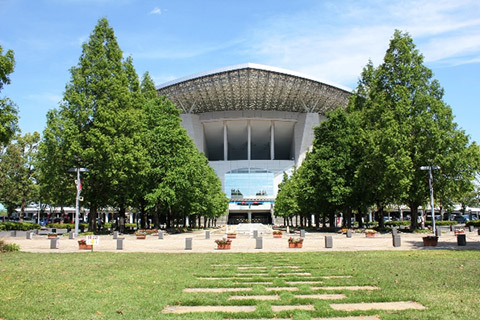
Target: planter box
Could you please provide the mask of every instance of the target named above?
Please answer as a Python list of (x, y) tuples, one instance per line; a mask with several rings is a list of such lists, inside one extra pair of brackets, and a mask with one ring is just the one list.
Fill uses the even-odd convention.
[(366, 237), (372, 238), (375, 237), (375, 233), (365, 233)]
[(85, 245), (79, 244), (79, 249), (82, 250), (91, 250), (93, 246), (94, 245), (90, 245), (84, 244)]
[(303, 246), (303, 242), (289, 242), (289, 248), (302, 248)]
[(55, 235), (48, 234), (50, 235), (46, 236), (50, 239), (51, 238), (56, 238), (59, 236), (55, 234)]
[(282, 234), (273, 234), (273, 238), (282, 238)]
[(422, 237), (424, 246), (437, 246), (438, 242), (438, 237), (434, 236), (431, 236), (427, 237)]
[(236, 234), (234, 233), (228, 233), (227, 235), (227, 239), (236, 239)]
[(136, 238), (139, 239), (146, 239), (146, 235), (137, 235)]
[(226, 250), (231, 249), (231, 243), (227, 243), (225, 244), (217, 244), (217, 249), (220, 250)]

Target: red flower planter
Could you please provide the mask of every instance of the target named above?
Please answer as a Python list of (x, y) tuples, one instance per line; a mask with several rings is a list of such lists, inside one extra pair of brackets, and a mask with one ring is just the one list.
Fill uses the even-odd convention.
[(366, 237), (372, 238), (375, 237), (375, 233), (365, 233)]
[(303, 246), (303, 242), (289, 242), (289, 248), (302, 248)]
[(227, 239), (236, 239), (236, 234), (234, 233), (228, 233), (227, 235)]
[(82, 250), (91, 250), (93, 246), (94, 245), (80, 244), (79, 245), (79, 249)]
[(273, 238), (282, 238), (282, 234), (273, 234)]
[(146, 235), (137, 235), (136, 238), (139, 239), (146, 239)]
[(217, 249), (222, 250), (226, 250), (231, 249), (231, 243), (226, 243), (224, 244), (217, 244)]

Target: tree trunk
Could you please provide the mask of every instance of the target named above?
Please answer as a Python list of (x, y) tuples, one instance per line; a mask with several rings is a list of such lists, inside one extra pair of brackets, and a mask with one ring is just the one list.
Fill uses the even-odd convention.
[(384, 228), (384, 207), (382, 206), (378, 206), (378, 210), (376, 212), (376, 218), (379, 224), (379, 228), (382, 229)]
[(90, 232), (95, 232), (96, 230), (96, 223), (97, 211), (97, 207), (96, 205), (92, 205), (90, 208), (89, 214), (88, 217), (88, 225), (89, 223), (88, 230)]
[(119, 231), (122, 233), (126, 232), (125, 231), (125, 208), (124, 206), (120, 206), (119, 211), (119, 220), (118, 218), (119, 224)]
[(351, 228), (352, 228), (351, 218), (352, 216), (352, 210), (351, 208), (347, 208), (344, 210), (343, 219), (343, 226), (350, 229)]
[(415, 230), (418, 229), (418, 204), (412, 203), (409, 204), (409, 205), (411, 213), (411, 223), (410, 228), (411, 230)]
[(331, 231), (332, 229), (332, 232), (335, 228), (335, 213), (333, 212), (332, 211), (329, 215), (329, 222), (330, 220), (329, 227)]
[(159, 210), (158, 205), (157, 203), (154, 207), (153, 212), (153, 224), (154, 224), (153, 228), (155, 229), (159, 229), (160, 225), (159, 224)]

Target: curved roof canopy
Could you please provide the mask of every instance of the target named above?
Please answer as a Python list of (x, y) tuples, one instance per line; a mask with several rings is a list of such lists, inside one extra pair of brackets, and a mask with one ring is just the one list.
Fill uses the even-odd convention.
[(157, 92), (161, 95), (167, 95), (169, 99), (186, 113), (200, 113), (216, 111), (247, 110), (271, 110), (297, 112), (317, 112), (322, 114), (338, 107), (346, 107), (351, 90), (345, 87), (313, 79), (307, 76), (283, 69), (249, 63), (215, 70), (178, 79), (164, 84), (157, 87)]

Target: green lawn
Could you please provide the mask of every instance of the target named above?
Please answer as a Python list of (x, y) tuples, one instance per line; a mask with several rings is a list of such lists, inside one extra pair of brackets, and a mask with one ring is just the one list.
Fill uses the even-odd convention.
[[(216, 319), (292, 317), (296, 319), (353, 315), (379, 315), (383, 319), (480, 319), (480, 251), (456, 251), (424, 250), (413, 251), (302, 253), (303, 252), (238, 254), (229, 253), (203, 254), (169, 254), (84, 252), (72, 254), (44, 254), (12, 253), (0, 254), (0, 319)], [(234, 287), (251, 285), (237, 284), (232, 280), (199, 280), (197, 276), (217, 277), (234, 275), (238, 271), (236, 265), (267, 266), (274, 286), (285, 286), (284, 280), (301, 280), (301, 276), (282, 277), (278, 274), (286, 270), (271, 267), (278, 266), (296, 265), (316, 277), (332, 275), (353, 275), (352, 279), (317, 279), (325, 281), (325, 285), (377, 285), (381, 290), (345, 292), (347, 299), (331, 301), (301, 300), (294, 298), (292, 292), (280, 292), (280, 301), (226, 301), (232, 293), (182, 293), (182, 289), (189, 287)], [(367, 311), (345, 312), (332, 310), (328, 303), (369, 302), (383, 302), (388, 301), (416, 301), (426, 306), (428, 310), (386, 311)], [(210, 313), (177, 315), (160, 313), (166, 305), (246, 305), (257, 304), (257, 310), (253, 313)], [(313, 304), (316, 311), (285, 311), (274, 314), (269, 307), (275, 304), (306, 304)], [(253, 285), (254, 291), (244, 293), (249, 295), (274, 294), (264, 290), (265, 285)], [(299, 285), (299, 295), (312, 293), (309, 285)], [(212, 266), (212, 264), (227, 264), (231, 266)], [(257, 276), (258, 281), (265, 280), (263, 276)], [(255, 273), (255, 269), (242, 271)]]

